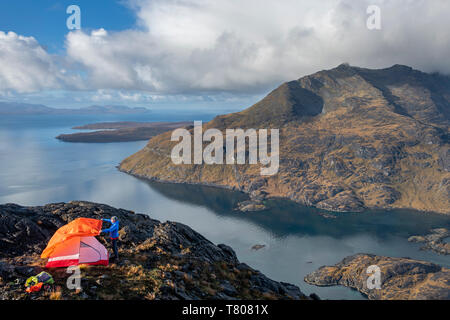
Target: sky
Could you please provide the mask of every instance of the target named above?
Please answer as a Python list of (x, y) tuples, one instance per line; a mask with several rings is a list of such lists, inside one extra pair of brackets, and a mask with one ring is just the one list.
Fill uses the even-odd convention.
[[(44, 104), (54, 107), (82, 107), (92, 105), (117, 105), (142, 106), (154, 109), (180, 109), (230, 111), (239, 110), (249, 106), (282, 83), (325, 69), (333, 68), (342, 63), (371, 68), (382, 68), (397, 64), (405, 64), (426, 72), (450, 73), (450, 1), (446, 0), (307, 0), (226, 0), (97, 0), (93, 1), (3, 0), (0, 4), (0, 101), (12, 101)], [(66, 22), (70, 15), (65, 11), (69, 5), (78, 5), (80, 9), (81, 30), (68, 30)], [(379, 28), (368, 29), (367, 20), (373, 18), (373, 12), (366, 9), (375, 4), (379, 10)]]

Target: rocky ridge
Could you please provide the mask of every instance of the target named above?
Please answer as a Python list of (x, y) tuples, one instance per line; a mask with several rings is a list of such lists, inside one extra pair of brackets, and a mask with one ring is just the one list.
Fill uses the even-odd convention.
[[(215, 245), (186, 225), (174, 222), (162, 222), (152, 219), (147, 215), (90, 202), (73, 201), (68, 203), (58, 203), (35, 207), (25, 207), (14, 204), (0, 205), (0, 299), (311, 299), (302, 293), (298, 287), (291, 284), (273, 281), (244, 263), (239, 262), (233, 249), (223, 244)], [(82, 266), (82, 290), (75, 291), (67, 289), (65, 285), (68, 275), (64, 268), (46, 270), (54, 276), (56, 285), (42, 292), (26, 294), (23, 286), (26, 278), (43, 270), (45, 263), (39, 256), (54, 232), (60, 227), (78, 217), (85, 217), (98, 219), (118, 216), (121, 225), (119, 253), (121, 257), (120, 263), (112, 263), (108, 267), (96, 266)], [(103, 236), (96, 237), (111, 250), (109, 242)]]

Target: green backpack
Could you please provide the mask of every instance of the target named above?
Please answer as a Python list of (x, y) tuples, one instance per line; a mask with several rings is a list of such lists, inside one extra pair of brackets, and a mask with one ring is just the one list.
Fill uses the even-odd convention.
[(30, 287), (42, 282), (44, 284), (54, 284), (54, 280), (52, 276), (48, 273), (44, 271), (38, 274), (39, 275), (33, 276), (28, 278), (25, 284), (26, 287)]

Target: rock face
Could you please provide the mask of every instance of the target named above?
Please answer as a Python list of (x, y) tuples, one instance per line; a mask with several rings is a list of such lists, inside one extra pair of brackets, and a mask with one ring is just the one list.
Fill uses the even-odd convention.
[[(334, 266), (324, 266), (305, 277), (305, 282), (319, 286), (329, 286), (340, 285), (353, 288), (366, 295), (369, 299), (378, 300), (425, 300), (450, 299), (450, 269), (444, 268), (438, 265), (432, 263), (404, 258), (396, 258), (379, 256), (367, 254), (358, 254), (346, 258)], [(367, 286), (367, 278), (374, 273), (367, 274), (367, 268), (372, 265), (377, 265), (381, 271), (381, 289), (369, 289)]]
[(445, 239), (450, 237), (450, 231), (444, 228), (431, 229), (431, 233), (424, 236), (412, 236), (407, 240), (411, 242), (424, 243), (424, 245), (421, 249), (425, 250), (429, 250), (443, 255), (450, 255), (450, 243), (445, 242)]
[(280, 168), (276, 175), (263, 178), (260, 174), (260, 165), (243, 164), (239, 165), (175, 165), (171, 160), (171, 151), (176, 142), (170, 142), (170, 132), (152, 138), (144, 149), (124, 160), (120, 165), (120, 170), (144, 178), (179, 183), (205, 184), (240, 190), (248, 193), (262, 192), (268, 196), (289, 198), (300, 203), (332, 211), (360, 211), (366, 208), (409, 208), (450, 214), (449, 132), (450, 116), (450, 78), (435, 74), (426, 74), (408, 67), (397, 65), (386, 69), (372, 70), (342, 65), (334, 69), (320, 72), (282, 85), (256, 104), (241, 112), (219, 116), (203, 126), (203, 130), (215, 128), (220, 130), (241, 128), (267, 129), (280, 128)]
[[(24, 207), (14, 204), (0, 205), (0, 299), (173, 299), (309, 299), (294, 285), (274, 281), (243, 263), (239, 262), (233, 249), (223, 244), (215, 245), (201, 235), (185, 225), (174, 222), (160, 222), (145, 215), (100, 204), (85, 202), (72, 202), (51, 204), (39, 207)], [(26, 278), (41, 271), (45, 263), (39, 256), (54, 232), (60, 227), (78, 217), (85, 217), (98, 219), (117, 216), (121, 224), (119, 253), (122, 262), (111, 264), (107, 267), (93, 266), (82, 268), (82, 293), (66, 289), (67, 274), (65, 268), (47, 270), (55, 277), (56, 285), (48, 290), (30, 295), (25, 293), (23, 286)], [(111, 250), (109, 243), (106, 238), (96, 237)]]

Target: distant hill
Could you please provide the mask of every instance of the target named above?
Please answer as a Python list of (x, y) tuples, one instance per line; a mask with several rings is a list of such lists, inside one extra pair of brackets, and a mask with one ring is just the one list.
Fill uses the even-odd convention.
[(152, 112), (150, 110), (142, 107), (130, 108), (132, 107), (114, 105), (106, 106), (101, 106), (95, 105), (84, 108), (74, 109), (51, 108), (44, 105), (10, 102), (0, 102), (0, 114), (5, 115), (27, 115), (50, 114), (139, 114)]
[(56, 111), (56, 109), (53, 109), (48, 107), (44, 105), (32, 104), (21, 103), (9, 102), (0, 102), (0, 114), (48, 114)]
[(194, 183), (214, 185), (241, 190), (255, 197), (285, 197), (301, 203), (332, 211), (360, 211), (366, 208), (409, 208), (450, 214), (450, 153), (449, 144), (450, 104), (450, 78), (439, 74), (427, 74), (406, 66), (396, 65), (389, 68), (376, 70), (355, 67), (344, 64), (330, 70), (326, 70), (283, 84), (253, 106), (241, 112), (218, 116), (203, 127), (223, 129), (228, 128), (280, 128), (280, 168), (278, 174), (270, 177), (259, 176), (259, 165), (175, 165), (171, 162), (170, 153), (174, 143), (170, 142), (170, 132), (152, 138), (144, 149), (124, 160), (119, 167), (123, 171), (151, 179), (183, 183)]

